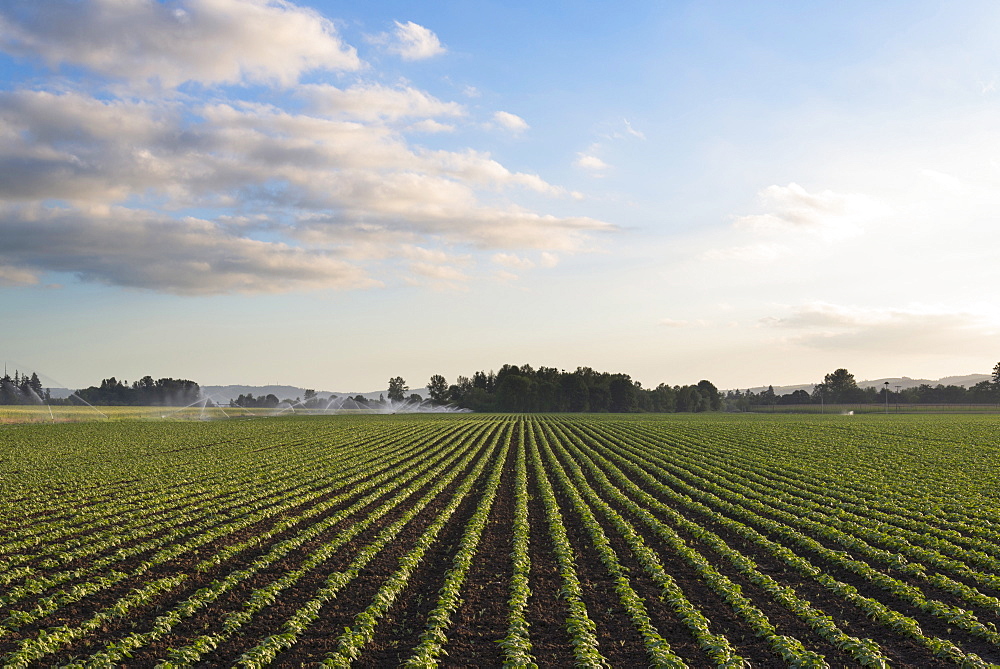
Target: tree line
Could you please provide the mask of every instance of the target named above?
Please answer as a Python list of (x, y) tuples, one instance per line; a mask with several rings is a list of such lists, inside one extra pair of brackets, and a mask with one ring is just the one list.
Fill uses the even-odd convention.
[(830, 403), (835, 404), (873, 404), (877, 403), (934, 404), (985, 404), (1000, 403), (1000, 363), (996, 363), (991, 378), (967, 388), (960, 386), (939, 384), (935, 386), (924, 384), (911, 388), (894, 391), (888, 387), (858, 387), (854, 375), (842, 367), (825, 376), (823, 382), (816, 385), (811, 393), (801, 389), (781, 395), (776, 394), (771, 386), (760, 392), (729, 390), (724, 397), (724, 404), (727, 409), (736, 411), (747, 410), (755, 406), (774, 406)]
[[(442, 375), (434, 374), (427, 384), (430, 401), (440, 404), (449, 404), (481, 412), (698, 412), (722, 409), (722, 395), (713, 383), (704, 379), (695, 385), (673, 386), (662, 383), (653, 388), (645, 388), (627, 374), (599, 372), (587, 367), (580, 367), (571, 372), (543, 366), (536, 369), (529, 365), (504, 364), (498, 371), (477, 371), (471, 376), (459, 376), (452, 385)], [(395, 377), (389, 381), (388, 399), (396, 401), (403, 400), (408, 389), (402, 377)]]
[(77, 391), (75, 394), (86, 402), (94, 405), (117, 406), (185, 406), (202, 401), (200, 387), (196, 382), (183, 379), (163, 378), (155, 380), (148, 375), (130, 384), (126, 381), (120, 381), (113, 377), (102, 380), (100, 386), (93, 386)]
[(0, 405), (24, 405), (33, 404), (72, 405), (84, 402), (94, 405), (117, 406), (185, 406), (199, 402), (201, 398), (200, 386), (195, 382), (183, 379), (163, 378), (155, 380), (149, 375), (131, 384), (112, 377), (102, 380), (100, 385), (78, 390), (66, 398), (52, 398), (50, 388), (44, 388), (37, 374), (33, 372), (30, 376), (15, 370), (13, 378), (6, 372), (0, 380)]
[(51, 401), (49, 390), (44, 388), (37, 374), (33, 372), (30, 376), (21, 374), (16, 369), (13, 378), (5, 371), (4, 375), (0, 380), (0, 405), (38, 404)]

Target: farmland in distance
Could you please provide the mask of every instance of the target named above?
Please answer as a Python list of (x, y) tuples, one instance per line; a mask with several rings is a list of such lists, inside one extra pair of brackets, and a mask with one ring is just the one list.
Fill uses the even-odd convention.
[(426, 666), (942, 666), (991, 666), (1000, 658), (1000, 421), (997, 416), (806, 415), (472, 415), (298, 416), (210, 421), (138, 421), (0, 425), (0, 663), (4, 666)]

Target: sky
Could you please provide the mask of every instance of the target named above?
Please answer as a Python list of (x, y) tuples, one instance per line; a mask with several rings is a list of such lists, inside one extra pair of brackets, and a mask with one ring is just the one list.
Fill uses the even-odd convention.
[(189, 378), (203, 385), (286, 384), (332, 391), (375, 391), (399, 375), (412, 387), (511, 364), (627, 373), (647, 387), (710, 380), (722, 389), (810, 383), (843, 366), (860, 380), (896, 376), (927, 378), (990, 372), (1000, 356), (1000, 80), (1000, 5), (994, 2), (696, 2), (463, 0), (426, 3), (311, 0), (5, 0), (0, 6), (0, 350), (8, 367), (37, 371), (49, 384), (78, 389), (104, 379)]

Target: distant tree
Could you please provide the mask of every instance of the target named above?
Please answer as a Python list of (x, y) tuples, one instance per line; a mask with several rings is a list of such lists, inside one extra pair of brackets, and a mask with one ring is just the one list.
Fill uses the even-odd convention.
[(787, 394), (781, 395), (778, 399), (778, 404), (787, 405), (809, 404), (811, 400), (809, 393), (804, 390), (800, 389)]
[(317, 408), (321, 407), (323, 403), (314, 389), (306, 389), (304, 393), (302, 404), (306, 407), (309, 408)]
[(698, 387), (689, 385), (680, 387), (676, 389), (676, 410), (679, 412), (698, 412), (706, 410), (708, 404), (707, 400), (703, 397)]
[(390, 401), (403, 401), (405, 398), (405, 392), (409, 390), (404, 379), (398, 376), (390, 379), (389, 383), (387, 396)]
[(589, 411), (589, 396), (588, 387), (585, 380), (581, 374), (574, 372), (575, 373), (563, 374), (560, 380), (560, 390), (565, 402), (567, 411), (574, 412), (585, 412)]
[(999, 361), (993, 369), (992, 378), (992, 383), (1000, 389), (1000, 363)]
[(36, 373), (32, 372), (28, 385), (35, 394), (39, 396), (43, 395), (43, 388), (40, 380)]
[(423, 402), (422, 396), (416, 393), (413, 393), (407, 398), (409, 402), (419, 404)]
[(634, 410), (637, 402), (635, 385), (628, 374), (616, 374), (611, 377), (608, 387), (610, 410), (617, 413), (622, 413)]
[(496, 407), (499, 411), (520, 412), (534, 411), (534, 395), (535, 385), (531, 378), (515, 372), (498, 375), (497, 389), (495, 394), (496, 400)]
[(708, 410), (716, 411), (721, 409), (722, 403), (721, 395), (716, 386), (707, 380), (701, 380), (697, 385), (701, 395), (708, 403)]
[(676, 391), (666, 383), (662, 383), (650, 392), (652, 405), (650, 409), (654, 412), (673, 412), (676, 407), (675, 403), (676, 395)]
[(840, 368), (824, 376), (824, 382), (817, 387), (817, 391), (821, 392), (826, 402), (839, 403), (858, 401), (862, 399), (863, 394), (858, 387), (853, 374), (844, 368)]
[(436, 374), (431, 376), (427, 387), (430, 398), (433, 402), (441, 404), (446, 403), (448, 399), (449, 390), (449, 386), (445, 378), (442, 375)]

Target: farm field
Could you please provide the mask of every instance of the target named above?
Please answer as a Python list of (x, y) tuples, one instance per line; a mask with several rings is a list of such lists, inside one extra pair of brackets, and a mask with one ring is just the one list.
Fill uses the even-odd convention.
[(905, 666), (990, 666), (1000, 658), (1000, 418), (989, 415), (439, 415), (289, 416), (211, 421), (115, 421), (0, 425), (0, 663), (4, 666), (429, 666)]

